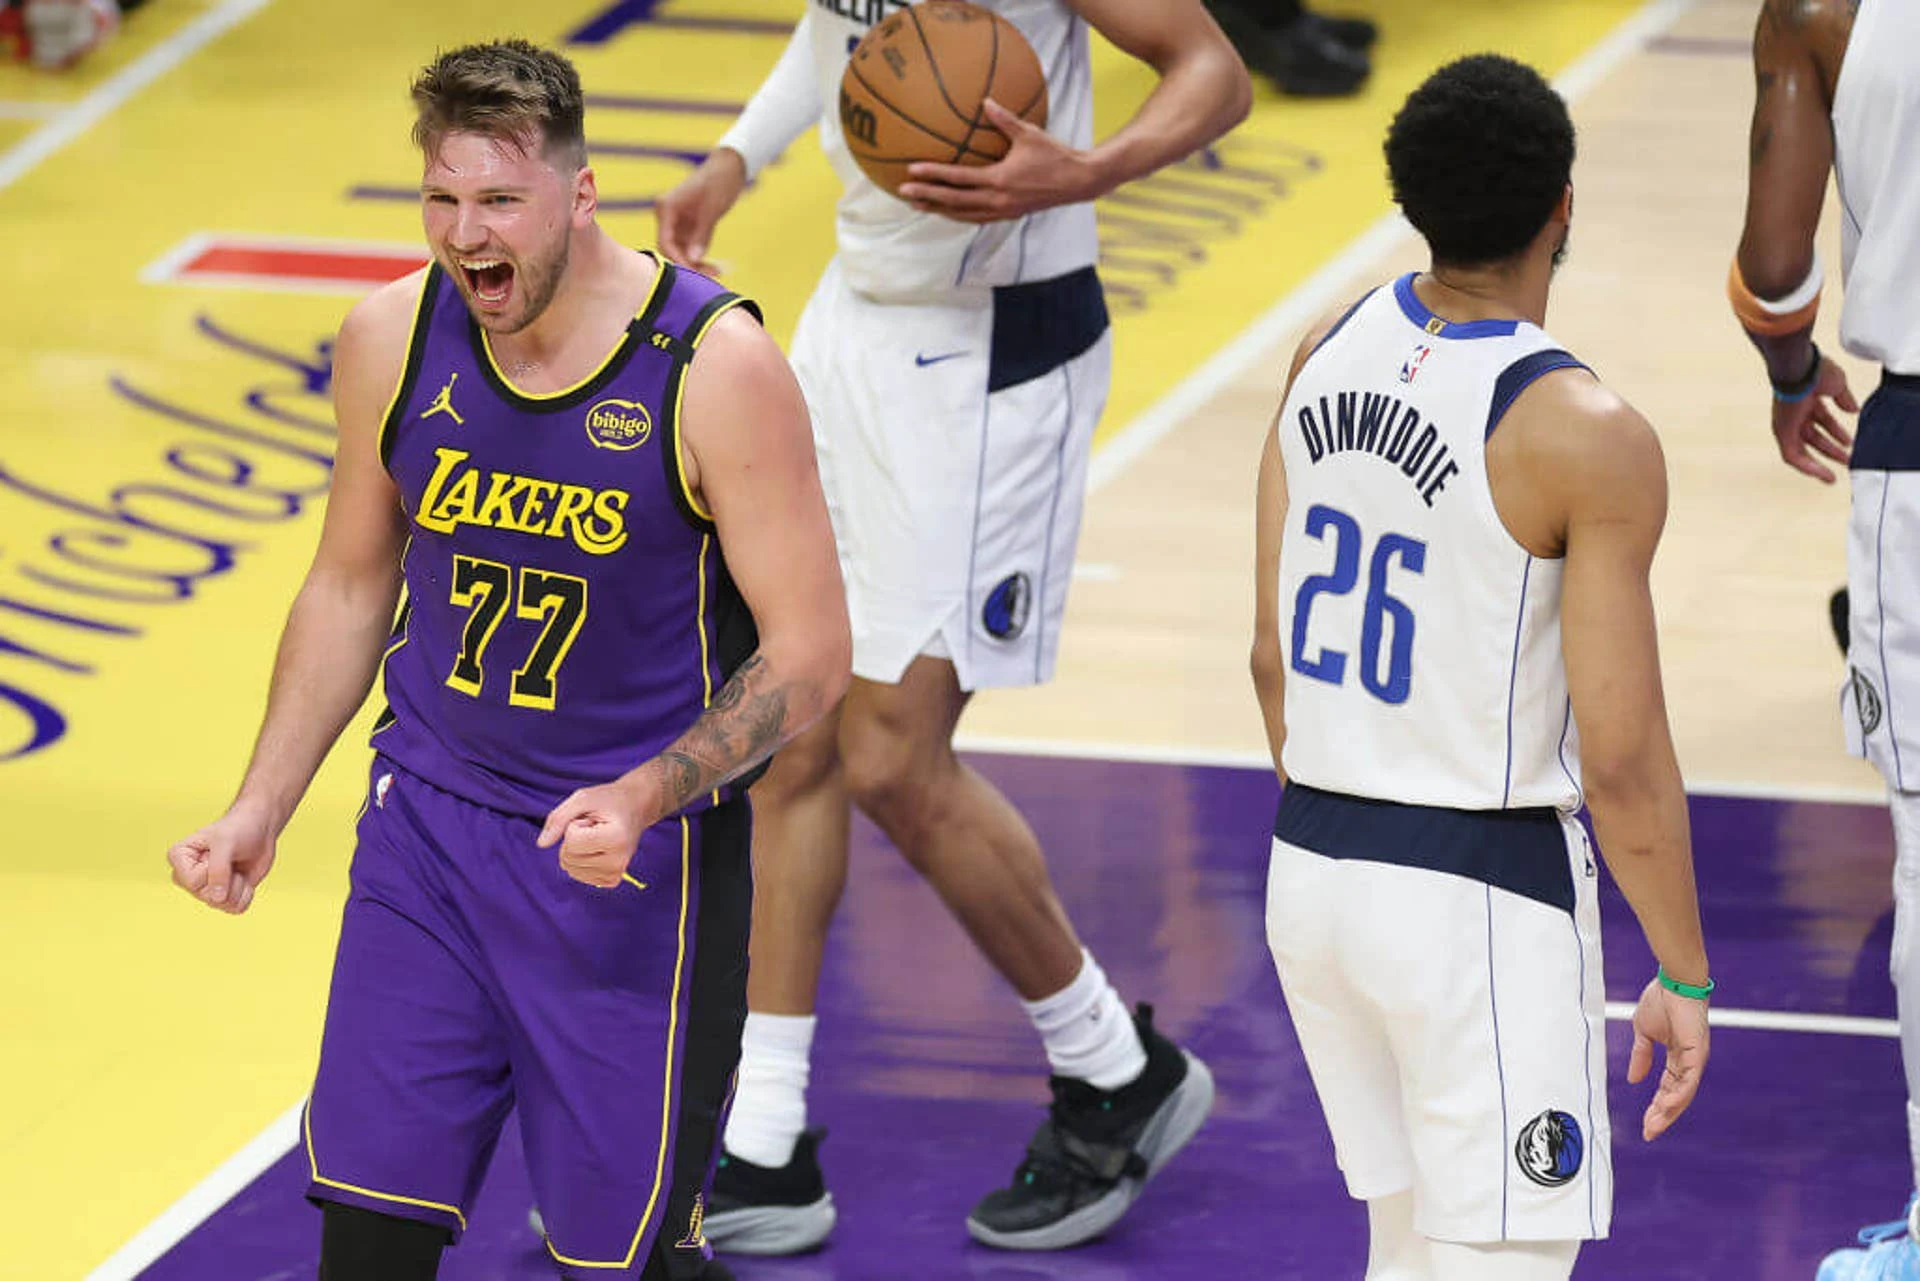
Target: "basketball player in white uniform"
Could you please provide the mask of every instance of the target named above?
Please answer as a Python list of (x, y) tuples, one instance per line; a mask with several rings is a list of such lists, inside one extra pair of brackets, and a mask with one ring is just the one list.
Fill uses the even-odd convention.
[[(1906, 1120), (1916, 1188), (1920, 1186), (1920, 951), (1912, 943), (1920, 895), (1920, 592), (1914, 587), (1913, 552), (1920, 547), (1920, 168), (1920, 97), (1913, 52), (1920, 43), (1920, 7), (1897, 0), (1765, 0), (1753, 42), (1757, 82), (1746, 224), (1728, 286), (1736, 313), (1765, 358), (1773, 393), (1772, 426), (1785, 462), (1827, 483), (1835, 478), (1827, 462), (1850, 465), (1852, 509), (1848, 556), (1849, 677), (1842, 708), (1851, 748), (1874, 764), (1888, 784), (1895, 839), (1894, 930), (1891, 963), (1909, 1097)], [(1831, 171), (1840, 194), (1845, 303), (1839, 332), (1847, 350), (1883, 366), (1882, 385), (1865, 403), (1853, 441), (1837, 412), (1857, 409), (1843, 372), (1811, 341), (1824, 275), (1813, 245)], [(1863, 1249), (1840, 1250), (1820, 1265), (1820, 1281), (1920, 1281), (1920, 1210), (1910, 1195), (1902, 1219), (1862, 1231)]]
[[(777, 66), (705, 165), (659, 204), (660, 245), (674, 259), (702, 264), (716, 225), (750, 179), (815, 123), (841, 184), (837, 253), (800, 320), (791, 355), (808, 399), (855, 625), (855, 684), (839, 715), (782, 753), (755, 793), (757, 887), (748, 1018), (738, 1090), (704, 1230), (721, 1249), (783, 1254), (816, 1246), (835, 1221), (804, 1109), (824, 937), (844, 885), (851, 798), (929, 881), (1024, 1002), (1047, 1051), (1056, 1103), (1009, 1187), (990, 1194), (968, 1217), (969, 1232), (990, 1245), (1032, 1250), (1072, 1245), (1103, 1232), (1206, 1117), (1213, 1091), (1205, 1066), (1152, 1029), (1149, 1010), (1130, 1015), (1066, 918), (1033, 833), (1004, 797), (954, 756), (950, 738), (973, 691), (1046, 682), (1055, 664), (1094, 428), (1107, 394), (1111, 345), (1096, 264), (1094, 198), (1211, 143), (1247, 113), (1251, 92), (1240, 60), (1197, 0), (986, 0), (1032, 44), (1048, 80), (1050, 118), (1044, 131), (994, 107), (988, 120), (1013, 139), (1009, 155), (985, 169), (920, 166), (899, 200), (872, 185), (848, 155), (836, 104), (849, 50), (903, 0), (812, 0)], [(1153, 66), (1161, 82), (1129, 123), (1095, 146), (1089, 30)]]
[(1540, 328), (1571, 215), (1572, 126), (1561, 99), (1534, 71), (1504, 58), (1483, 55), (1445, 66), (1409, 98), (1392, 125), (1386, 149), (1397, 202), (1431, 248), (1432, 268), (1380, 287), (1303, 342), (1260, 470), (1255, 678), (1284, 791), (1275, 824), (1268, 902), (1268, 939), (1350, 1194), (1369, 1206), (1369, 1281), (1565, 1281), (1582, 1241), (1607, 1235), (1612, 1191), (1596, 861), (1575, 812), (1585, 798), (1611, 867), (1662, 966), (1640, 999), (1629, 1079), (1646, 1076), (1656, 1041), (1668, 1045), (1664, 1074), (1642, 1125), (1647, 1139), (1662, 1133), (1691, 1101), (1706, 1061), (1708, 972), (1693, 881), (1686, 806), (1666, 721), (1647, 575), (1666, 511), (1664, 462), (1651, 427)]

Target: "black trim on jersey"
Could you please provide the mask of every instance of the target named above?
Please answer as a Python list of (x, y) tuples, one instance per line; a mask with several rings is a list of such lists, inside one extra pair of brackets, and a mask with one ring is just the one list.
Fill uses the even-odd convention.
[(1284, 788), (1274, 825), (1275, 839), (1324, 856), (1423, 869), (1465, 878), (1571, 913), (1576, 902), (1567, 839), (1557, 811), (1547, 807), (1476, 811), (1405, 804), (1326, 791), (1293, 781)]
[(1484, 438), (1489, 439), (1514, 402), (1525, 389), (1544, 375), (1561, 369), (1574, 368), (1591, 371), (1587, 366), (1565, 350), (1554, 348), (1534, 352), (1516, 361), (1500, 374), (1495, 384)]
[(413, 396), (424, 359), (424, 354), (444, 273), (435, 260), (429, 264), (410, 333), (407, 353), (400, 381), (387, 414), (381, 424), (378, 443), (379, 455), (383, 468), (389, 465), (398, 427)]
[(994, 288), (988, 383), (989, 394), (1034, 380), (1064, 365), (1091, 348), (1108, 329), (1110, 320), (1096, 268), (1090, 266), (1050, 279)]
[[(714, 590), (710, 608), (714, 655), (722, 676), (722, 684), (731, 679), (760, 646), (757, 624), (732, 576), (716, 540), (714, 554), (717, 558)], [(723, 789), (723, 796), (740, 797), (763, 775), (770, 764), (770, 759), (746, 772)]]
[(1859, 414), (1849, 467), (1851, 471), (1920, 472), (1920, 377), (1885, 373), (1880, 387), (1867, 399)]
[[(379, 675), (384, 684), (386, 667), (399, 645), (405, 638), (412, 611), (412, 598), (403, 588), (394, 621), (389, 633), (386, 649), (381, 661)], [(389, 700), (383, 707), (369, 733), (370, 738), (397, 723), (397, 716)]]
[(759, 322), (764, 322), (759, 307), (752, 301), (736, 293), (724, 292), (709, 300), (687, 323), (681, 334), (655, 329), (654, 333), (669, 341), (660, 347), (672, 360), (660, 406), (662, 447), (659, 452), (666, 472), (667, 487), (680, 514), (695, 529), (708, 534), (715, 530), (715, 524), (694, 510), (688, 499), (681, 461), (681, 445), (678, 422), (685, 381), (704, 330), (721, 313), (734, 307), (744, 308)]
[(500, 374), (486, 346), (482, 329), (469, 313), (467, 320), (470, 344), (475, 361), (489, 385), (508, 404), (518, 410), (535, 413), (550, 413), (574, 409), (592, 400), (623, 372), (633, 353), (640, 345), (646, 330), (637, 320), (630, 321), (620, 342), (588, 382), (563, 395), (547, 397), (532, 397), (517, 391)]
[(655, 324), (671, 295), (680, 275), (680, 268), (662, 258), (656, 258), (660, 274), (645, 306), (637, 316), (633, 323), (644, 336), (650, 336), (654, 331)]
[(688, 978), (678, 1096), (674, 1113), (671, 1167), (660, 1217), (642, 1258), (644, 1269), (637, 1274), (647, 1281), (685, 1281), (717, 1274), (696, 1244), (705, 1207), (703, 1196), (714, 1162), (721, 1156), (722, 1122), (735, 1077), (747, 1007), (748, 945), (752, 904), (751, 813), (747, 803), (734, 800), (691, 816), (698, 894), (689, 943), (692, 960)]

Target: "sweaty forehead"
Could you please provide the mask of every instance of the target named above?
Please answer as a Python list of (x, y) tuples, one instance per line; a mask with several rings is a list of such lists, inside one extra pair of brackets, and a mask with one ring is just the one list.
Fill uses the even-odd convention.
[(537, 139), (522, 141), (469, 132), (454, 132), (445, 136), (426, 156), (423, 182), (442, 187), (473, 187), (532, 186), (544, 180), (551, 181), (554, 171), (544, 158)]

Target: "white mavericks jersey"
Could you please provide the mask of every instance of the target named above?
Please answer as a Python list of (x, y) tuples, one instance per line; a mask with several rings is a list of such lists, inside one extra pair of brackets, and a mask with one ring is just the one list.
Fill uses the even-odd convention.
[[(838, 262), (849, 284), (861, 294), (883, 301), (927, 300), (947, 296), (962, 286), (985, 288), (1053, 278), (1093, 264), (1098, 254), (1095, 215), (1091, 203), (1060, 207), (1020, 219), (979, 226), (920, 212), (872, 184), (848, 153), (839, 118), (840, 86), (850, 52), (870, 28), (907, 4), (907, 0), (809, 0), (814, 62), (818, 83), (823, 148), (845, 191), (838, 207)], [(1087, 149), (1094, 142), (1090, 39), (1086, 23), (1060, 0), (976, 0), (1013, 24), (1031, 44), (1047, 77), (1049, 101), (1048, 132), (1074, 148)]]
[(1284, 769), (1290, 779), (1324, 790), (1403, 803), (1476, 810), (1548, 806), (1570, 811), (1580, 804), (1577, 746), (1560, 643), (1561, 561), (1536, 558), (1516, 542), (1497, 515), (1485, 467), (1485, 443), (1520, 390), (1548, 371), (1580, 365), (1537, 326), (1521, 321), (1444, 322), (1419, 302), (1409, 275), (1363, 298), (1305, 362), (1283, 406), (1278, 428), (1288, 499), (1280, 560), (1279, 629), (1286, 661)]
[(1900, 374), (1920, 375), (1920, 163), (1920, 75), (1916, 74), (1914, 49), (1920, 46), (1920, 6), (1909, 0), (1869, 0), (1858, 9), (1835, 94), (1832, 115), (1835, 144), (1835, 167), (1842, 207), (1844, 297), (1841, 333), (1846, 349)]

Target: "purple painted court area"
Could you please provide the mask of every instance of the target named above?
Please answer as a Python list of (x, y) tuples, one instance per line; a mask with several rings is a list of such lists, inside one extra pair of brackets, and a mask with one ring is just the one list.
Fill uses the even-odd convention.
[[(741, 1281), (1122, 1281), (1138, 1278), (1357, 1279), (1363, 1271), (1363, 1211), (1346, 1199), (1263, 941), (1263, 886), (1275, 784), (1264, 771), (982, 756), (974, 763), (1016, 799), (1040, 833), (1077, 926), (1127, 997), (1154, 1002), (1160, 1023), (1211, 1063), (1221, 1090), (1214, 1119), (1105, 1241), (1054, 1256), (1003, 1255), (970, 1244), (961, 1223), (974, 1198), (1010, 1175), (1044, 1100), (1040, 1051), (1015, 1002), (926, 890), (870, 828), (859, 831), (853, 877), (829, 955), (812, 1094), (816, 1120), (832, 1131), (822, 1157), (841, 1212), (838, 1231), (824, 1252), (799, 1260), (733, 1260)], [(1808, 1281), (1819, 1258), (1865, 1221), (1897, 1216), (1908, 1192), (1897, 1041), (1882, 1037), (1721, 1028), (1702, 1096), (1676, 1132), (1651, 1147), (1637, 1137), (1646, 1091), (1623, 1083), (1627, 1033), (1617, 1022), (1609, 1039), (1619, 1192), (1614, 1239), (1587, 1248), (1575, 1276), (1640, 1281)], [(1873, 807), (1696, 797), (1693, 828), (1722, 1007), (1890, 1017), (1891, 837), (1885, 812)], [(318, 1217), (301, 1199), (305, 1167), (290, 1153), (143, 1275), (151, 1281), (290, 1281), (315, 1275)], [(529, 1198), (517, 1135), (509, 1132), (465, 1239), (441, 1268), (448, 1281), (531, 1281), (553, 1277), (524, 1215)], [(1653, 967), (1617, 894), (1606, 905), (1609, 992), (1631, 1000)]]

